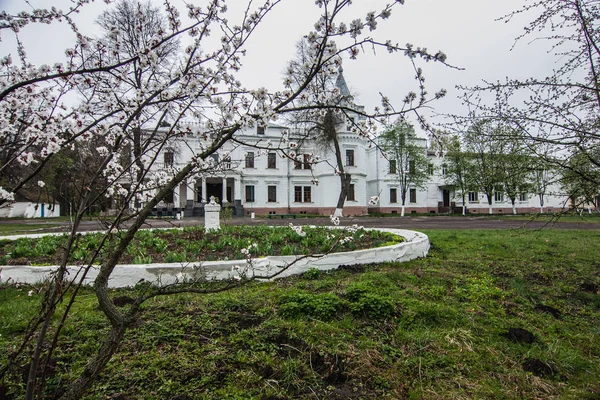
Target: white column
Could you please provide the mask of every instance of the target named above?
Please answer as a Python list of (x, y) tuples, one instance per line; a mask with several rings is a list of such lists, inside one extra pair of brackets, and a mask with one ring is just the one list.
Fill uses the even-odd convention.
[(179, 207), (179, 197), (180, 193), (179, 187), (175, 187), (173, 190), (173, 207)]
[(222, 188), (222, 204), (227, 202), (227, 195), (226, 197), (227, 189), (227, 178), (225, 177), (223, 177), (222, 183), (223, 181)]
[(187, 180), (186, 187), (186, 200), (189, 201), (195, 201), (195, 186), (195, 180), (191, 178)]
[(238, 177), (234, 177), (234, 188), (233, 199), (236, 200), (242, 200), (242, 196), (241, 179)]
[(177, 206), (177, 207), (182, 208), (184, 208), (186, 203), (187, 193), (186, 186), (187, 186), (185, 182), (179, 185), (179, 203)]
[(206, 177), (202, 177), (202, 200), (201, 198), (202, 203), (207, 203), (208, 201), (207, 196), (206, 198), (207, 193), (206, 182)]

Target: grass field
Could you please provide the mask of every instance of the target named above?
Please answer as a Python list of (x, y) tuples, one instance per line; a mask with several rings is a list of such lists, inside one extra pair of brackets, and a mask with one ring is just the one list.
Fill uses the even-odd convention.
[[(600, 399), (600, 231), (525, 230), (473, 231), (427, 231), (433, 245), (429, 257), (402, 264), (347, 266), (329, 273), (312, 270), (302, 276), (266, 283), (257, 283), (216, 295), (180, 295), (147, 302), (144, 313), (89, 393), (88, 399), (381, 399)], [(85, 290), (76, 304), (51, 365), (47, 390), (50, 398), (81, 370), (108, 330), (92, 291)], [(41, 297), (38, 293), (28, 296), (29, 288), (3, 287), (0, 293), (0, 364), (18, 340)], [(28, 360), (22, 359), (0, 386), (11, 399), (23, 397), (23, 372)], [(136, 296), (137, 289), (114, 290), (123, 301)]]

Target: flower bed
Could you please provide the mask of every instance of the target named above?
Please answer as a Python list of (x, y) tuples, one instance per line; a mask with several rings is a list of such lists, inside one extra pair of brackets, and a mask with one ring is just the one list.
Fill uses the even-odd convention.
[[(315, 227), (305, 228), (296, 226), (288, 227), (225, 226), (217, 232), (205, 232), (202, 227), (192, 227), (181, 229), (157, 230), (143, 230), (138, 232), (134, 240), (120, 261), (121, 264), (141, 264), (190, 262), (244, 259), (249, 257), (280, 256), (303, 254), (320, 254), (334, 252), (344, 252), (395, 244), (403, 242), (403, 238), (391, 233), (352, 227), (333, 229), (325, 227)], [(0, 240), (0, 265), (59, 265), (67, 239), (65, 235), (33, 238), (23, 238), (12, 241)], [(73, 264), (84, 263), (90, 259), (100, 244), (103, 234), (96, 233), (79, 236), (68, 263)], [(120, 239), (120, 233), (111, 236), (104, 248), (112, 248)], [(95, 264), (102, 262), (105, 252), (101, 251)]]

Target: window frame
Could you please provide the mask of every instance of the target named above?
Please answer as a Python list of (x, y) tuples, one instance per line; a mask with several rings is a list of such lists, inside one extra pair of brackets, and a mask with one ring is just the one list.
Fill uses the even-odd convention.
[(502, 203), (505, 201), (504, 198), (504, 192), (496, 191), (495, 189), (494, 194), (494, 202), (498, 203)]
[(294, 202), (297, 203), (312, 203), (312, 190), (311, 186), (294, 185)]
[(389, 167), (388, 172), (389, 170), (389, 174), (397, 174), (397, 162), (394, 158), (393, 160), (389, 160)]
[(269, 152), (267, 155), (267, 169), (277, 169), (277, 154), (274, 152)]
[(249, 151), (246, 153), (245, 160), (245, 168), (255, 168), (255, 156), (253, 151)]
[(350, 184), (348, 188), (348, 192), (346, 198), (347, 201), (356, 201), (355, 190), (355, 184)]
[(312, 190), (311, 186), (304, 186), (303, 189), (303, 202), (306, 203), (312, 203)]
[(311, 170), (312, 168), (311, 162), (310, 161), (311, 157), (310, 154), (306, 153), (304, 154), (303, 155), (303, 169), (307, 170)]
[(409, 203), (416, 204), (417, 202), (417, 192), (416, 188), (410, 188), (409, 191)]
[(476, 191), (469, 191), (467, 195), (467, 199), (468, 203), (479, 203), (479, 193)]
[(398, 203), (398, 189), (396, 188), (390, 188), (390, 203), (394, 204), (397, 203)]
[(276, 203), (277, 201), (277, 186), (275, 185), (268, 185), (267, 188), (267, 202), (270, 203)]
[(172, 149), (168, 149), (164, 151), (163, 156), (164, 165), (167, 167), (172, 167), (174, 164), (174, 152)]
[(254, 202), (256, 201), (255, 194), (255, 185), (245, 185), (245, 202), (250, 203)]
[(519, 193), (519, 202), (527, 202), (529, 200), (528, 197), (528, 193), (526, 192), (523, 192)]
[(294, 202), (298, 203), (302, 202), (302, 186), (296, 185), (294, 187)]
[(355, 154), (354, 149), (346, 149), (345, 151), (346, 165), (344, 166), (356, 166), (355, 163)]

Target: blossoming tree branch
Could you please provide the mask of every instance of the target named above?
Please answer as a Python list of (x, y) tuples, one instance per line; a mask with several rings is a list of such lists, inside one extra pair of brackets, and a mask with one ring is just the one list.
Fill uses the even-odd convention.
[[(68, 288), (81, 285), (101, 250), (107, 254), (94, 284), (99, 303), (112, 328), (100, 349), (76, 380), (70, 383), (62, 399), (79, 399), (111, 358), (128, 328), (134, 323), (141, 310), (142, 299), (125, 311), (117, 308), (109, 295), (108, 281), (125, 250), (150, 213), (175, 187), (192, 175), (218, 168), (211, 156), (228, 142), (274, 149), (287, 157), (296, 158), (295, 148), (283, 138), (277, 143), (243, 143), (237, 135), (244, 129), (300, 112), (314, 121), (351, 112), (365, 117), (354, 125), (354, 131), (371, 139), (378, 122), (418, 110), (445, 93), (427, 94), (419, 61), (447, 62), (443, 52), (429, 53), (426, 49), (409, 44), (399, 45), (397, 39), (376, 37), (378, 25), (383, 24), (404, 1), (395, 1), (365, 15), (355, 15), (355, 7), (350, 0), (316, 0), (321, 15), (312, 27), (307, 27), (301, 61), (291, 62), (283, 80), (284, 91), (247, 87), (237, 76), (256, 30), (274, 10), (292, 2), (280, 0), (237, 2), (231, 10), (224, 0), (203, 1), (201, 6), (164, 1), (162, 6), (130, 0), (116, 1), (105, 0), (106, 8), (98, 20), (103, 35), (92, 38), (77, 23), (76, 14), (90, 5), (88, 0), (75, 0), (69, 8), (28, 9), (15, 15), (0, 12), (0, 35), (14, 37), (15, 49), (0, 59), (0, 206), (5, 206), (20, 193), (48, 190), (49, 178), (59, 170), (70, 172), (63, 178), (72, 200), (72, 229), (60, 268), (50, 284), (38, 316), (33, 320), (13, 360), (34, 341), (27, 383), (27, 399), (42, 397), (44, 376), (38, 365), (51, 358), (52, 348), (44, 344), (55, 343), (78, 290), (73, 290), (58, 321), (51, 319)], [(339, 88), (329, 83), (338, 75), (343, 59), (354, 60), (363, 52), (377, 49), (394, 54), (414, 67), (416, 89), (406, 95), (402, 104), (394, 104), (382, 93), (380, 107), (368, 110), (340, 100)], [(78, 277), (67, 277), (66, 266), (83, 215), (108, 198), (119, 199), (117, 216), (107, 223), (107, 233), (93, 257), (85, 262)], [(65, 49), (63, 60), (52, 65), (36, 64), (20, 36), (40, 24), (64, 25), (71, 29), (73, 40)], [(160, 152), (190, 132), (182, 121), (205, 120), (204, 145), (194, 151), (194, 158), (165, 172), (152, 168)]]

